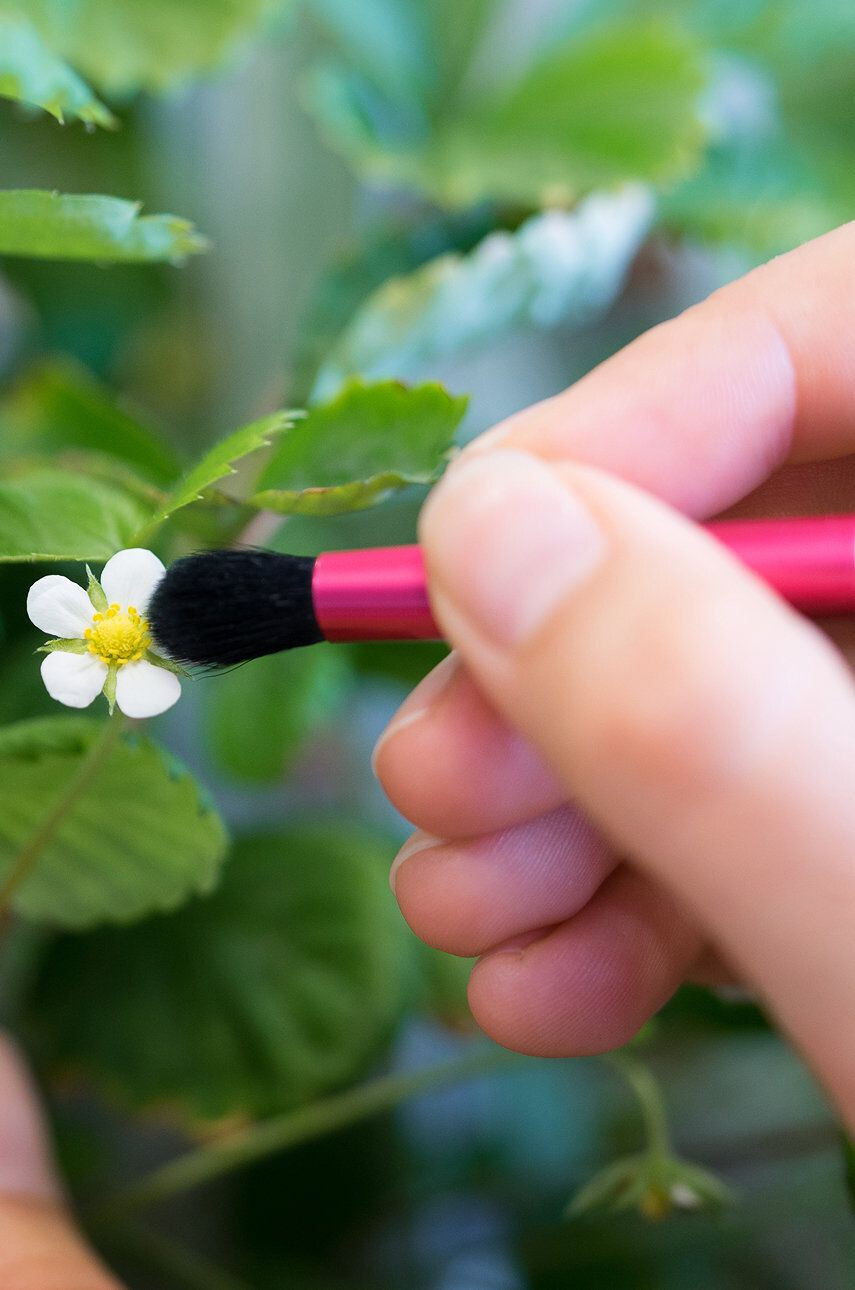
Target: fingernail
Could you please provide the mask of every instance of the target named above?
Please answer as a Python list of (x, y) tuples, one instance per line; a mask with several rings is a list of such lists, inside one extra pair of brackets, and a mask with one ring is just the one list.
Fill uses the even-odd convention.
[(422, 831), (416, 831), (402, 847), (393, 861), (389, 875), (390, 888), (395, 892), (397, 875), (402, 865), (413, 856), (419, 853), (433, 848), (442, 844), (443, 840), (435, 836)]
[(432, 590), (441, 604), (443, 598), (488, 641), (503, 650), (522, 647), (536, 635), (564, 599), (583, 583), (605, 556), (605, 537), (590, 513), (552, 469), (528, 453), (500, 449), (493, 453), (474, 456), (456, 463), (430, 497), (422, 514), (421, 535), (427, 554)]
[(371, 757), (371, 766), (376, 776), (378, 756), (381, 750), (391, 738), (427, 715), (441, 694), (445, 691), (458, 668), (458, 656), (452, 652), (436, 666), (414, 689), (381, 734), (374, 747)]

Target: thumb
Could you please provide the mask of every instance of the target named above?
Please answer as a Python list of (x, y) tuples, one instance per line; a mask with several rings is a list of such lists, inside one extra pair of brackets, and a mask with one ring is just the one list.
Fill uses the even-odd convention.
[(547, 464), (523, 452), (501, 450), (460, 460), (435, 490), (423, 511), (422, 530), (434, 610), (476, 681), (504, 716), (537, 747), (573, 797), (616, 844), (678, 895), (758, 990), (804, 1050), (855, 1127), (855, 1029), (851, 1023), (855, 960), (851, 952), (855, 838), (855, 691), (841, 660), (820, 633), (789, 610), (708, 535), (635, 488), (585, 466)]
[(11, 1042), (0, 1036), (0, 1285), (5, 1290), (120, 1290), (117, 1282), (110, 1276), (76, 1232), (64, 1204), (52, 1165), (42, 1114), (22, 1062)]

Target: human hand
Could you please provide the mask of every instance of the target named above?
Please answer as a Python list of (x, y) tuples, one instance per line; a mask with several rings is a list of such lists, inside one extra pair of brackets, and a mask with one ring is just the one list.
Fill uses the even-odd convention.
[(468, 448), (429, 499), (421, 523), (433, 608), (456, 651), (408, 699), (377, 746), (376, 770), (390, 798), (420, 830), (399, 855), (392, 875), (403, 914), (422, 939), (451, 953), (480, 956), (470, 982), (470, 1007), (484, 1030), (510, 1048), (549, 1056), (605, 1051), (626, 1041), (687, 976), (717, 977), (724, 961), (758, 993), (822, 1078), (851, 1128), (855, 1128), (855, 791), (855, 688), (842, 656), (855, 644), (852, 623), (839, 622), (828, 635), (799, 617), (684, 515), (775, 515), (855, 510), (855, 225), (849, 225), (764, 267), (641, 338), (560, 396), (524, 411)]
[(40, 1109), (20, 1059), (9, 1041), (0, 1038), (0, 1285), (5, 1290), (120, 1290), (119, 1285), (97, 1260), (74, 1228), (55, 1176)]

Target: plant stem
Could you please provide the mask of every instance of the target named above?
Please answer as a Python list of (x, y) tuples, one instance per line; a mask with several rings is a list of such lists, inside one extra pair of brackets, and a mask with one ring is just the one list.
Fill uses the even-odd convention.
[(606, 1060), (622, 1075), (635, 1094), (640, 1108), (645, 1130), (648, 1151), (659, 1158), (671, 1158), (673, 1154), (666, 1108), (660, 1083), (647, 1065), (629, 1053), (621, 1052), (609, 1056)]
[(220, 1140), (194, 1149), (145, 1176), (105, 1205), (97, 1217), (111, 1217), (131, 1212), (246, 1166), (267, 1156), (330, 1133), (445, 1085), (482, 1075), (517, 1061), (519, 1057), (504, 1050), (478, 1045), (476, 1050), (454, 1060), (419, 1071), (388, 1075), (306, 1106), (237, 1131)]
[(115, 716), (104, 723), (98, 736), (91, 745), (68, 784), (54, 805), (48, 812), (29, 840), (17, 854), (5, 879), (0, 886), (0, 926), (4, 925), (9, 916), (14, 895), (29, 875), (39, 856), (59, 826), (95, 777), (114, 746), (125, 722), (121, 716)]

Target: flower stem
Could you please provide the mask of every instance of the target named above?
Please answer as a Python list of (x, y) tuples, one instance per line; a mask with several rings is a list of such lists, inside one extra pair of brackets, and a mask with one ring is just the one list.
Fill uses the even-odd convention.
[(644, 1124), (648, 1153), (660, 1159), (670, 1159), (673, 1155), (673, 1151), (664, 1099), (659, 1081), (647, 1065), (628, 1052), (618, 1052), (605, 1059), (621, 1074), (636, 1096)]
[(9, 919), (13, 897), (29, 875), (38, 858), (62, 822), (95, 777), (112, 750), (124, 725), (122, 716), (115, 716), (104, 723), (97, 737), (89, 748), (65, 789), (35, 831), (16, 856), (6, 877), (0, 886), (0, 927)]
[(520, 1060), (518, 1055), (496, 1048), (479, 1046), (454, 1060), (419, 1071), (386, 1075), (352, 1089), (239, 1130), (219, 1140), (192, 1150), (152, 1172), (111, 1200), (97, 1215), (101, 1220), (127, 1214), (209, 1181), (268, 1156), (330, 1133), (368, 1117), (390, 1109), (408, 1100), (448, 1084), (483, 1075)]

